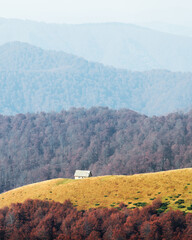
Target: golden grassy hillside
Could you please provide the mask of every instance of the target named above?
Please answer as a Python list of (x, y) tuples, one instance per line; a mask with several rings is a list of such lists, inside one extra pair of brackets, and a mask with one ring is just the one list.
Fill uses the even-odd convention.
[(129, 208), (133, 208), (137, 206), (142, 206), (146, 204), (150, 204), (155, 198), (161, 198), (163, 202), (169, 203), (168, 207), (172, 207), (174, 209), (178, 209), (192, 212), (192, 211), (187, 209), (192, 205), (192, 169), (184, 169), (180, 170), (175, 170), (163, 172), (143, 174), (139, 174), (130, 176), (110, 176), (94, 177), (80, 180), (64, 179), (55, 179), (29, 185), (12, 190), (2, 194), (0, 194), (0, 207), (9, 206), (11, 203), (22, 202), (28, 199), (54, 200), (55, 201), (63, 202), (67, 199), (70, 199), (75, 206), (79, 209), (86, 209), (98, 207), (118, 207), (119, 203), (123, 202), (128, 205)]

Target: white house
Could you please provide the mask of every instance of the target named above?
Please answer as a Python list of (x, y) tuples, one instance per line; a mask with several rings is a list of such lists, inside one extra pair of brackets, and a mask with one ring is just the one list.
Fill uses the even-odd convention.
[(87, 170), (76, 170), (74, 176), (75, 179), (79, 179), (88, 178), (92, 176), (92, 175), (91, 171)]

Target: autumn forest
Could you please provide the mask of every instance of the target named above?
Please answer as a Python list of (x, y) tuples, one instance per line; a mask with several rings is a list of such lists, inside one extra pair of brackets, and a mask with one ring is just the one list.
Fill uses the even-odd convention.
[(35, 182), (59, 177), (64, 178), (72, 178), (76, 169), (91, 169), (94, 176), (116, 174), (123, 174), (128, 175), (138, 173), (154, 172), (175, 169), (191, 167), (192, 149), (191, 145), (192, 137), (192, 113), (175, 113), (160, 117), (148, 117), (126, 109), (118, 110), (111, 110), (107, 108), (96, 108), (94, 107), (88, 110), (82, 109), (72, 109), (69, 111), (63, 111), (59, 113), (20, 114), (13, 116), (0, 116), (0, 191), (3, 192), (16, 187)]

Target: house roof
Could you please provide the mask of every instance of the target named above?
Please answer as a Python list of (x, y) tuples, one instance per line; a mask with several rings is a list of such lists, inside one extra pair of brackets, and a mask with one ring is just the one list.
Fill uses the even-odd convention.
[(74, 176), (77, 177), (75, 176), (89, 177), (91, 174), (92, 176), (91, 171), (87, 170), (76, 170)]

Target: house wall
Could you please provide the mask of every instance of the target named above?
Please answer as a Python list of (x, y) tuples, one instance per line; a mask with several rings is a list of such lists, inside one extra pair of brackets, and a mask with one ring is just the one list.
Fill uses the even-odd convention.
[(88, 177), (75, 176), (75, 179), (81, 179), (88, 178)]

